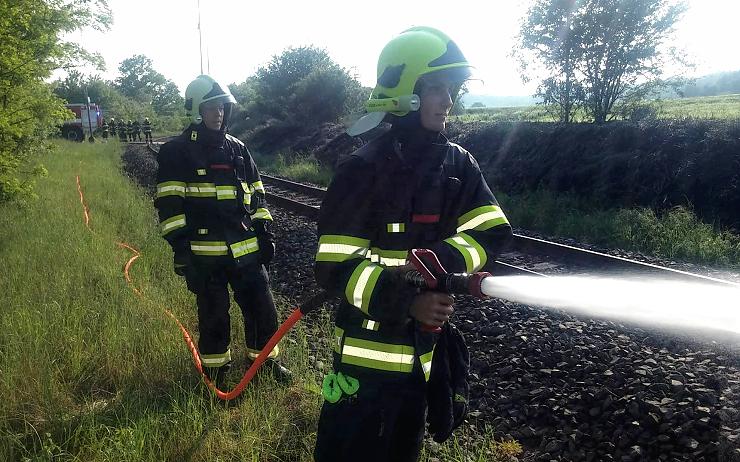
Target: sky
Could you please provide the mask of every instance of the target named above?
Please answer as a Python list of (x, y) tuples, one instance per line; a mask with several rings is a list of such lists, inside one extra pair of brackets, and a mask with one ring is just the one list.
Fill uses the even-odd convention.
[[(536, 83), (523, 84), (519, 75), (517, 62), (510, 55), (521, 20), (531, 0), (447, 0), (377, 0), (373, 2), (272, 0), (268, 1), (221, 0), (200, 0), (203, 70), (224, 84), (240, 83), (288, 46), (311, 45), (325, 48), (337, 63), (353, 72), (365, 86), (374, 86), (377, 58), (384, 45), (400, 32), (411, 26), (424, 25), (435, 27), (447, 33), (458, 45), (476, 70), (475, 76), (483, 81), (477, 92), (492, 95), (531, 95)], [(75, 32), (68, 39), (81, 42), (89, 51), (99, 52), (106, 61), (107, 69), (101, 76), (110, 79), (116, 78), (119, 62), (136, 54), (144, 54), (152, 60), (155, 69), (177, 84), (181, 91), (201, 72), (198, 25), (198, 0), (108, 0), (114, 22), (110, 30), (104, 33), (88, 30)], [(697, 66), (688, 76), (699, 76), (714, 72), (740, 70), (740, 53), (730, 47), (737, 42), (737, 20), (740, 16), (740, 0), (687, 0), (689, 9), (677, 26), (673, 44), (686, 50)]]

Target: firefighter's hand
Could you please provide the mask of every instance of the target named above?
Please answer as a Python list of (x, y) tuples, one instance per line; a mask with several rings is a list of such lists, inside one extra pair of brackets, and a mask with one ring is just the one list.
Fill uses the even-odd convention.
[(253, 223), (253, 228), (257, 236), (260, 255), (260, 263), (267, 265), (270, 263), (274, 256), (276, 245), (275, 247), (273, 234), (271, 230), (271, 222), (263, 220), (258, 220)]
[(267, 265), (271, 262), (275, 252), (275, 245), (273, 241), (267, 236), (263, 235), (264, 236), (258, 236), (258, 241), (260, 256), (260, 263)]
[(189, 253), (182, 251), (178, 252), (175, 252), (173, 260), (174, 271), (177, 275), (181, 276), (185, 276), (187, 269), (190, 264), (190, 257)]
[(454, 312), (453, 304), (455, 299), (450, 295), (445, 293), (429, 291), (423, 291), (415, 297), (409, 310), (410, 315), (421, 323), (428, 326), (435, 327), (440, 327), (449, 320), (450, 315)]

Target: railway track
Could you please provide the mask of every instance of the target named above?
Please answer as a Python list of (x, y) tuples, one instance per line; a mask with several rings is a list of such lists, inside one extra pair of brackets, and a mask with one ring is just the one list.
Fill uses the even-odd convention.
[[(737, 284), (729, 281), (620, 257), (515, 233), (511, 248), (496, 261), (492, 271), (496, 274), (516, 275), (525, 274), (547, 276), (551, 274), (574, 273), (597, 270), (601, 273), (609, 273), (649, 275), (656, 275), (673, 280), (707, 283), (720, 286), (732, 286)], [(263, 174), (262, 179), (266, 186), (268, 201), (312, 219), (317, 219), (321, 202), (327, 189), (299, 183), (270, 175)]]

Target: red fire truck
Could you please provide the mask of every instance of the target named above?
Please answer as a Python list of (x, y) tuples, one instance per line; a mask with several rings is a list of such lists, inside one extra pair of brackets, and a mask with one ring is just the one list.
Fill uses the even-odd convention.
[(81, 103), (77, 104), (68, 104), (64, 106), (74, 113), (75, 118), (64, 122), (61, 128), (62, 136), (72, 141), (82, 141), (86, 138), (88, 138), (103, 124), (103, 116), (100, 107), (95, 103)]

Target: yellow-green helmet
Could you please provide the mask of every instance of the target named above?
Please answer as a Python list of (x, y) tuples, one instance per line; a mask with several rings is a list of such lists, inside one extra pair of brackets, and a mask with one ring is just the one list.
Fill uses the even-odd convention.
[(368, 113), (357, 121), (347, 132), (352, 136), (361, 134), (373, 128), (383, 121), (387, 113), (402, 117), (413, 111), (420, 110), (420, 97), (414, 93), (417, 82), (423, 75), (448, 69), (456, 69), (460, 71), (460, 83), (470, 76), (471, 66), (455, 43), (443, 32), (431, 27), (418, 26), (406, 30), (389, 42), (382, 50), (377, 63), (377, 83), (364, 107)]
[[(370, 113), (373, 108), (373, 99), (403, 98), (413, 94), (418, 79), (425, 74), (446, 69), (457, 68), (466, 70), (466, 77), (470, 75), (469, 69), (470, 65), (456, 44), (444, 33), (434, 28), (421, 26), (408, 29), (392, 40), (384, 47), (378, 60), (377, 71), (377, 83), (366, 106)], [(398, 116), (404, 116), (411, 110), (418, 110), (411, 107), (398, 107), (399, 111), (389, 111), (381, 109)]]
[(207, 75), (200, 75), (189, 84), (185, 92), (185, 106), (186, 112), (192, 123), (197, 124), (202, 123), (202, 117), (199, 109), (201, 104), (212, 101), (221, 101), (225, 104), (233, 104), (237, 102), (226, 87), (221, 85), (211, 77)]

